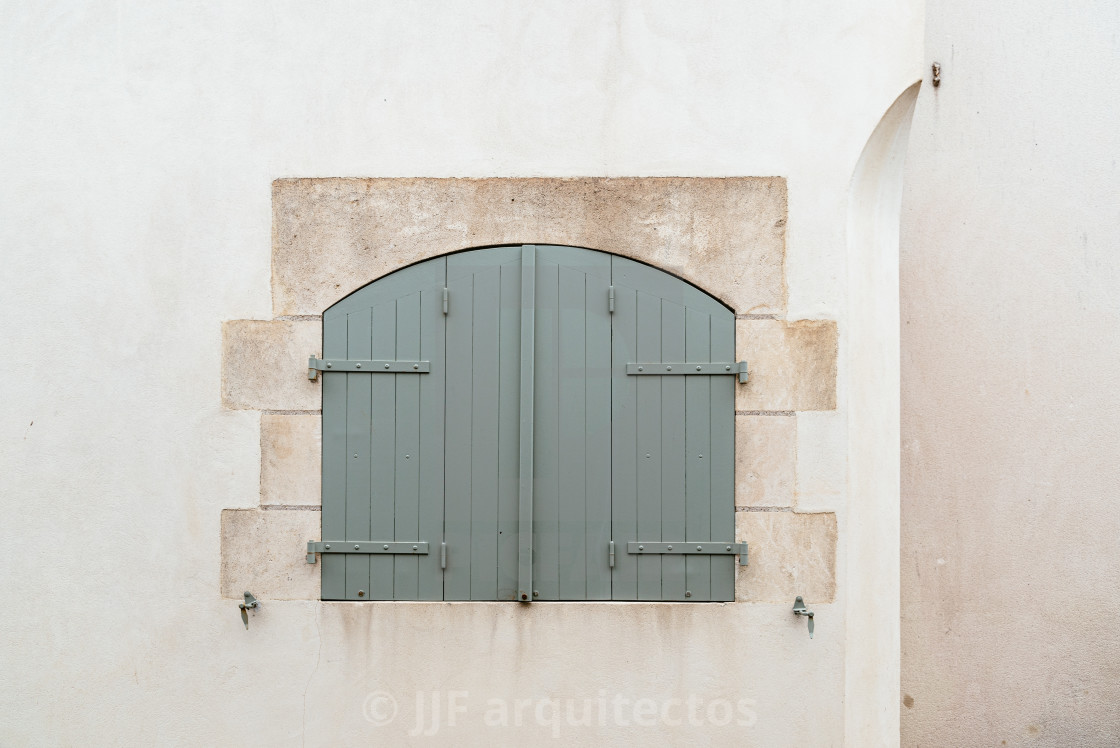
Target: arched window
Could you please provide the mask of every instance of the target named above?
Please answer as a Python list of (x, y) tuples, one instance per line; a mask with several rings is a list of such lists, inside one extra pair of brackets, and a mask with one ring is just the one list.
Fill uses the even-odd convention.
[(734, 544), (734, 381), (746, 374), (734, 360), (734, 314), (719, 301), (673, 275), (616, 255), (576, 247), (527, 245), (476, 249), (427, 260), (381, 278), (332, 305), (323, 316), (323, 358), (311, 360), (312, 376), (323, 373), (323, 541), (309, 544), (309, 562), (321, 553), (323, 600), (622, 600), (725, 601), (734, 599), (734, 555), (746, 549)]

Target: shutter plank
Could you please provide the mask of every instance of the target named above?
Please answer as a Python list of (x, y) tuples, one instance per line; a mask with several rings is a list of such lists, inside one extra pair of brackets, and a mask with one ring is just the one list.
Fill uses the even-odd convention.
[[(662, 377), (635, 377), (637, 438), (637, 541), (662, 541), (662, 470), (663, 460), (661, 436), (662, 420)], [(639, 291), (637, 295), (637, 336), (636, 357), (638, 361), (656, 362), (662, 360), (661, 345), (661, 298)], [(662, 596), (662, 558), (658, 555), (637, 556), (637, 597), (641, 600), (660, 600)]]
[[(616, 547), (616, 561), (612, 571), (612, 600), (637, 600), (637, 558), (625, 552), (626, 543), (637, 540), (636, 423), (636, 377), (628, 376), (625, 371), (626, 363), (636, 360), (635, 355), (637, 329), (636, 310), (636, 291), (615, 282), (615, 311), (612, 317), (611, 406), (612, 412), (612, 538)], [(613, 261), (613, 272), (617, 275), (620, 266), (629, 262), (616, 257)]]
[(474, 274), (472, 309), (473, 313), (472, 333), (471, 454), (470, 487), (471, 491), (471, 569), (470, 598), (476, 600), (494, 600), (497, 596), (498, 445), (499, 401), (499, 327), (500, 267), (492, 267)]
[[(397, 541), (419, 541), (419, 467), (421, 459), (420, 446), (420, 389), (423, 378), (430, 375), (405, 374), (376, 375), (394, 379), (396, 395), (395, 404), (394, 482), (393, 493), (395, 511), (393, 539)], [(395, 360), (419, 360), (421, 347), (421, 293), (414, 293), (396, 301)], [(419, 556), (397, 555), (394, 559), (392, 600), (417, 600), (419, 592)]]
[[(368, 469), (371, 492), (369, 511), (369, 540), (392, 538), (395, 530), (396, 440), (396, 410), (397, 390), (396, 375), (347, 374), (348, 377), (359, 377), (364, 380), (366, 389), (372, 393), (372, 425), (371, 458)], [(397, 303), (393, 299), (372, 308), (371, 324), (371, 358), (393, 360), (396, 351)], [(366, 599), (383, 600), (394, 600), (394, 578), (395, 556), (374, 554), (365, 557), (364, 561), (369, 569), (369, 584)], [(355, 562), (360, 562), (362, 556), (354, 556)]]
[[(348, 466), (346, 449), (347, 427), (347, 379), (345, 375), (322, 376), (322, 427), (323, 431), (322, 454), (322, 539), (338, 540), (346, 537), (346, 481)], [(319, 561), (321, 565), (321, 597), (325, 600), (346, 600), (346, 556), (338, 554), (321, 554)], [(347, 316), (324, 317), (323, 326), (323, 356), (329, 358), (345, 358), (347, 353)]]
[(558, 265), (544, 261), (543, 253), (537, 257), (536, 273), (534, 393), (533, 506), (533, 591), (535, 600), (555, 600), (559, 598), (559, 422), (559, 331), (558, 327), (559, 297)]
[[(685, 537), (686, 523), (685, 519), (686, 473), (687, 455), (686, 448), (685, 385), (689, 377), (661, 377), (662, 439), (662, 540), (680, 540)], [(683, 306), (669, 301), (663, 301), (661, 306), (662, 344), (662, 361), (685, 361), (685, 310)], [(683, 555), (662, 555), (662, 600), (685, 601), (686, 581), (686, 560)]]
[[(710, 448), (711, 434), (710, 417), (711, 413), (710, 376), (688, 376), (686, 384), (686, 523), (685, 541), (711, 541), (711, 457)], [(686, 313), (686, 357), (687, 361), (710, 362), (711, 346), (710, 315), (690, 308)], [(711, 562), (709, 556), (691, 555), (686, 557), (686, 587), (692, 601), (705, 601), (710, 599)]]
[(419, 446), (419, 460), (418, 521), (419, 539), (429, 542), (429, 554), (418, 557), (418, 599), (423, 600), (443, 600), (443, 572), (440, 561), (440, 544), (444, 539), (444, 403), (446, 371), (445, 348), (445, 332), (446, 318), (443, 313), (443, 287), (446, 280), (446, 259), (433, 260), (431, 286), (421, 294), (420, 359), (431, 361), (431, 372), (418, 377), (420, 391)]
[[(348, 454), (346, 476), (346, 519), (345, 540), (350, 541), (367, 541), (371, 539), (371, 427), (372, 397), (370, 376), (363, 374), (346, 374), (347, 392), (346, 450)], [(347, 357), (354, 359), (371, 358), (371, 309), (356, 309), (348, 315), (347, 334)], [(370, 600), (370, 569), (367, 555), (346, 555), (346, 600)]]
[[(734, 487), (734, 390), (737, 377), (718, 376), (710, 377), (711, 397), (711, 519), (710, 540), (731, 542), (735, 541)], [(722, 315), (713, 315), (711, 323), (711, 356), (714, 361), (734, 361), (734, 316), (729, 312)], [(734, 556), (711, 556), (711, 600), (734, 601), (735, 561)]]
[(558, 519), (558, 598), (565, 600), (586, 600), (587, 584), (587, 471), (585, 446), (587, 430), (586, 392), (586, 277), (583, 272), (569, 267), (558, 266), (558, 346), (559, 364), (558, 368), (559, 406), (558, 480), (559, 494)]
[(603, 265), (599, 272), (587, 273), (585, 304), (586, 312), (586, 429), (584, 442), (586, 470), (586, 599), (607, 600), (611, 599), (611, 571), (608, 552), (611, 530), (611, 321), (605, 302), (610, 284), (610, 257), (600, 254), (597, 258)]
[(471, 576), (471, 476), (473, 368), (473, 274), (452, 276), (452, 257), (448, 260), (448, 286), (452, 303), (446, 324), (446, 362), (449, 375), (446, 379), (445, 533), (447, 540), (448, 563), (444, 578), (445, 600), (469, 600)]
[(500, 268), (500, 300), (498, 342), (499, 352), (497, 373), (499, 397), (498, 407), (497, 580), (497, 600), (516, 600), (518, 580), (519, 427), (521, 268), (519, 264), (503, 264)]

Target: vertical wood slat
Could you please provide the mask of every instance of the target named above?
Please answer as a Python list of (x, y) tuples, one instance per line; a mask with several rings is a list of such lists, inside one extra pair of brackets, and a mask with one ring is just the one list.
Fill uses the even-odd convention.
[[(685, 541), (711, 541), (711, 456), (710, 452), (711, 426), (710, 376), (688, 376), (686, 386), (686, 518)], [(710, 315), (689, 308), (686, 312), (686, 361), (710, 362)], [(708, 556), (690, 555), (686, 557), (687, 592), (691, 601), (706, 601), (710, 599), (711, 560)]]
[(518, 585), (518, 600), (532, 601), (533, 577), (533, 487), (534, 483), (533, 464), (534, 410), (534, 346), (535, 275), (535, 246), (523, 246), (521, 261), (521, 313), (519, 442)]
[[(663, 458), (662, 471), (662, 524), (661, 535), (663, 540), (679, 540), (685, 538), (686, 448), (685, 384), (688, 377), (661, 377), (661, 442)], [(661, 305), (662, 361), (685, 361), (685, 307), (664, 299)], [(678, 555), (664, 555), (662, 559), (662, 600), (686, 601), (686, 558)]]
[(443, 313), (443, 288), (446, 282), (446, 258), (435, 260), (428, 286), (421, 294), (420, 345), (420, 358), (431, 362), (430, 374), (419, 376), (420, 409), (419, 414), (419, 457), (417, 467), (419, 472), (418, 521), (419, 539), (429, 542), (429, 554), (418, 558), (418, 600), (443, 600), (443, 572), (440, 561), (440, 544), (444, 539), (444, 401), (447, 370), (445, 358), (445, 317)]
[[(612, 538), (616, 547), (616, 561), (612, 573), (612, 600), (637, 600), (637, 557), (625, 552), (627, 542), (637, 541), (636, 388), (636, 377), (628, 376), (625, 371), (626, 364), (635, 360), (637, 328), (637, 292), (615, 283), (615, 311), (612, 317), (611, 406), (612, 418)], [(621, 258), (612, 258), (612, 275), (617, 273)]]
[(559, 487), (559, 455), (561, 447), (559, 439), (559, 390), (558, 371), (561, 364), (558, 356), (559, 270), (557, 264), (541, 261), (539, 257), (536, 266), (535, 339), (533, 429), (534, 434), (533, 467), (533, 599), (556, 600), (559, 596), (559, 541), (558, 524), (560, 500)]
[(586, 274), (585, 309), (586, 349), (585, 360), (585, 438), (584, 442), (586, 473), (586, 558), (586, 600), (609, 600), (611, 596), (611, 571), (608, 552), (611, 529), (611, 322), (606, 300), (610, 283), (610, 259), (604, 257), (602, 272)]
[(473, 274), (453, 276), (449, 262), (447, 283), (453, 308), (446, 318), (446, 396), (445, 427), (446, 431), (445, 462), (445, 532), (448, 549), (448, 562), (444, 578), (445, 600), (469, 600), (471, 596), (471, 453), (473, 377)]
[[(637, 434), (637, 540), (662, 541), (662, 474), (663, 458), (661, 438), (662, 418), (662, 377), (635, 377)], [(639, 291), (637, 295), (637, 321), (636, 360), (654, 362), (662, 360), (661, 343), (661, 298)], [(639, 600), (660, 600), (662, 596), (662, 560), (660, 555), (637, 556), (637, 596)]]
[(579, 269), (560, 264), (558, 268), (557, 353), (558, 447), (557, 451), (558, 489), (557, 526), (558, 600), (586, 600), (587, 588), (587, 484), (586, 443), (587, 435), (586, 388), (587, 375), (586, 364), (586, 274)]
[[(393, 379), (395, 384), (395, 421), (393, 502), (394, 510), (392, 539), (396, 541), (421, 541), (419, 533), (420, 495), (419, 491), (420, 439), (420, 389), (424, 375), (406, 374), (374, 375)], [(421, 347), (421, 293), (417, 292), (396, 300), (395, 360), (419, 360)], [(419, 595), (419, 556), (398, 555), (394, 557), (392, 600), (417, 600)], [(379, 532), (374, 532), (375, 538), (388, 537)]]
[(504, 264), (500, 266), (499, 349), (497, 374), (499, 395), (498, 414), (498, 487), (497, 600), (516, 600), (518, 581), (518, 499), (519, 431), (520, 323), (521, 266), (519, 257), (517, 264)]
[(472, 356), (473, 374), (472, 380), (471, 465), (470, 476), (471, 498), (471, 575), (470, 598), (476, 600), (492, 600), (497, 597), (498, 467), (499, 382), (496, 374), (499, 369), (499, 339), (500, 265), (475, 272), (473, 288)]
[[(346, 536), (346, 480), (348, 469), (348, 455), (346, 451), (347, 417), (347, 380), (345, 375), (322, 376), (322, 417), (323, 431), (322, 454), (322, 537), (328, 539), (341, 539)], [(346, 598), (346, 556), (335, 554), (322, 554), (320, 560), (321, 566), (321, 597), (325, 600), (341, 600)], [(323, 322), (323, 357), (328, 358), (345, 358), (347, 354), (347, 315), (325, 316)]]
[[(372, 406), (371, 377), (363, 374), (346, 374), (347, 386), (347, 420), (346, 449), (348, 455), (346, 477), (346, 525), (344, 538), (348, 541), (365, 541), (370, 539), (371, 499), (371, 470)], [(348, 315), (347, 332), (347, 357), (354, 359), (371, 358), (371, 309), (358, 309)], [(346, 555), (346, 599), (353, 600), (370, 599), (370, 570), (368, 557), (360, 555)]]
[[(370, 499), (366, 541), (393, 537), (395, 525), (397, 381), (394, 374), (348, 374), (347, 377), (359, 377), (365, 380), (365, 391), (371, 392), (371, 439), (368, 448)], [(367, 338), (366, 349), (371, 351), (371, 358), (395, 359), (397, 324), (397, 301), (392, 299), (372, 308), (370, 331)], [(396, 561), (395, 556), (374, 554), (366, 557), (365, 562), (370, 571), (366, 599), (394, 600), (394, 572)]]
[[(719, 376), (710, 378), (711, 398), (710, 408), (711, 430), (711, 521), (709, 537), (714, 540), (735, 539), (734, 490), (734, 396), (737, 377)], [(711, 356), (714, 361), (733, 361), (735, 356), (734, 345), (734, 317), (730, 312), (725, 315), (713, 315), (711, 319)], [(712, 556), (711, 561), (711, 601), (734, 601), (735, 561), (734, 556)]]

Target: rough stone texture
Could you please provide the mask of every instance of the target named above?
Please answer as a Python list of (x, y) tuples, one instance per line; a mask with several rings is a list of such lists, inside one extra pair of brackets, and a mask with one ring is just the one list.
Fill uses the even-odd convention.
[(261, 421), (261, 503), (268, 505), (321, 505), (321, 415), (262, 414)]
[(736, 506), (776, 506), (787, 507), (792, 505), (796, 489), (797, 418), (788, 416), (754, 416), (738, 415), (736, 419)]
[(737, 512), (737, 539), (749, 543), (749, 565), (740, 569), (736, 582), (736, 600), (749, 602), (792, 603), (796, 595), (802, 595), (809, 604), (833, 602), (836, 589), (836, 554), (837, 526), (835, 513), (804, 514), (778, 511), (774, 512)]
[(307, 358), (321, 350), (321, 323), (317, 321), (284, 321), (234, 320), (223, 323), (222, 400), (225, 407), (235, 409), (290, 410), (318, 410), (321, 406), (319, 383), (307, 379)]
[(320, 538), (321, 531), (321, 512), (305, 510), (253, 510), (223, 510), (221, 518), (221, 591), (224, 598), (240, 598), (246, 589), (262, 600), (317, 600), (320, 596), (320, 565), (306, 563), (306, 542)]
[(422, 259), (469, 247), (517, 243), (546, 243), (584, 246), (633, 257), (680, 275), (730, 304), (738, 313), (780, 313), (785, 307), (784, 257), (787, 202), (785, 179), (774, 177), (685, 178), (283, 179), (273, 182), (273, 303), (276, 316), (318, 314), (343, 296), (381, 276)]
[(836, 322), (829, 320), (802, 320), (790, 322), (770, 319), (737, 320), (736, 330), (738, 358), (748, 360), (751, 377), (746, 385), (737, 387), (736, 408), (742, 410), (832, 410), (836, 408), (836, 382), (838, 343)]

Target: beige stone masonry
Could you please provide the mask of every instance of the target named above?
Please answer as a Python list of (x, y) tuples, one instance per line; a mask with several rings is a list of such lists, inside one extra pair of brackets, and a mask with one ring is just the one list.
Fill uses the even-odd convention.
[(246, 589), (261, 599), (317, 600), (320, 596), (320, 565), (306, 563), (306, 544), (308, 540), (318, 540), (321, 535), (321, 512), (306, 510), (277, 510), (232, 509), (221, 512), (221, 588), (223, 597), (240, 598)]
[(321, 349), (321, 323), (317, 321), (284, 321), (234, 320), (223, 323), (222, 400), (225, 407), (235, 409), (286, 410), (319, 410), (321, 405), (319, 384), (307, 379), (307, 363), (309, 355), (318, 353)]
[(836, 588), (835, 575), (837, 530), (836, 515), (832, 513), (802, 514), (786, 511), (737, 511), (737, 539), (749, 543), (749, 566), (741, 568), (736, 581), (736, 599), (745, 602), (784, 603), (792, 604), (795, 597), (801, 594), (809, 603), (826, 603), (834, 601)]
[(788, 507), (793, 504), (796, 482), (797, 418), (792, 416), (759, 416), (737, 415), (736, 420), (736, 487), (735, 500), (736, 506), (745, 507), (769, 506)]
[(266, 414), (261, 415), (261, 504), (266, 505), (321, 505), (321, 415)]
[(744, 386), (737, 386), (736, 405), (738, 410), (786, 411), (813, 410), (832, 410), (836, 408), (836, 382), (838, 343), (836, 322), (829, 320), (803, 320), (791, 322), (771, 319), (742, 319), (736, 323), (736, 344), (739, 358), (747, 360), (750, 368), (749, 383)]
[(510, 178), (470, 179), (389, 178), (375, 179), (283, 179), (273, 182), (273, 300), (275, 316), (316, 315), (350, 292), (386, 274), (423, 259), (461, 249), (498, 244), (544, 243), (582, 246), (632, 257), (680, 275), (728, 303), (739, 313), (782, 313), (785, 306), (784, 258), (787, 199), (785, 179), (776, 177), (726, 178)]

